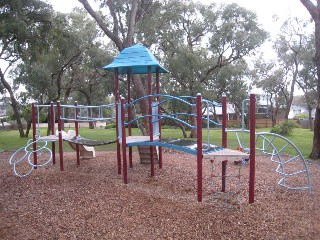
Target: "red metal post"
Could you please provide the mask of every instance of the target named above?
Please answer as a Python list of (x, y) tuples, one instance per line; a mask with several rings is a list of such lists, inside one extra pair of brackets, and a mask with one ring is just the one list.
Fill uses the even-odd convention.
[(62, 171), (64, 170), (63, 159), (63, 147), (62, 130), (62, 125), (61, 114), (61, 110), (60, 101), (57, 101), (57, 110), (58, 126), (58, 130), (59, 146), (60, 163), (60, 170)]
[[(53, 102), (51, 102), (50, 105), (50, 113), (51, 129), (51, 134), (54, 135), (55, 135), (55, 121), (54, 106)], [(54, 165), (56, 160), (55, 155), (55, 142), (52, 142), (52, 149), (53, 157), (52, 155), (53, 159), (53, 163)]]
[(202, 97), (200, 93), (198, 93), (197, 96), (196, 106), (197, 120), (197, 198), (198, 202), (202, 202), (202, 161), (203, 157), (202, 150)]
[[(159, 72), (159, 68), (157, 68), (156, 73), (156, 93), (159, 94), (160, 94), (160, 83)], [(158, 148), (159, 156), (158, 154), (159, 162), (159, 167), (161, 170), (162, 166), (162, 147), (160, 147)], [(159, 134), (159, 140), (161, 143), (162, 139), (161, 122), (159, 119), (160, 119), (160, 116), (159, 116), (158, 117)], [(160, 105), (158, 105), (158, 114), (160, 115), (161, 114)], [(160, 104), (160, 96), (157, 96), (157, 100)]]
[(226, 191), (226, 174), (227, 164), (228, 160), (223, 160), (222, 163), (222, 186), (221, 191), (224, 192)]
[[(34, 165), (37, 165), (37, 151), (36, 153), (37, 148), (36, 139), (37, 141), (36, 137), (37, 133), (36, 121), (37, 123), (37, 114), (36, 107), (34, 103), (32, 103), (32, 120), (33, 136), (33, 153), (34, 161)], [(35, 169), (37, 168), (35, 167), (34, 167)]]
[(118, 170), (118, 174), (121, 174), (121, 152), (120, 143), (118, 138), (119, 134), (119, 130), (118, 127), (120, 123), (119, 124), (118, 117), (119, 116), (118, 109), (118, 104), (120, 104), (119, 98), (119, 81), (118, 68), (116, 68), (114, 73), (115, 89), (115, 95), (116, 113), (116, 129), (117, 145), (116, 143), (117, 149), (117, 160)]
[[(131, 92), (130, 88), (131, 82), (131, 76), (129, 72), (127, 75), (127, 103), (129, 104), (131, 101)], [(131, 169), (133, 167), (132, 156), (132, 147), (129, 147), (129, 165)], [(132, 109), (130, 106), (128, 109), (128, 121), (129, 123), (132, 119)], [(128, 127), (128, 135), (131, 136), (132, 136), (132, 132), (131, 123)]]
[(250, 97), (250, 157), (249, 155), (250, 161), (250, 165), (249, 184), (249, 204), (254, 203), (255, 182), (255, 126), (256, 122), (255, 117), (255, 109), (256, 103), (255, 94), (251, 94)]
[(227, 136), (226, 132), (227, 120), (227, 106), (226, 97), (224, 94), (222, 97), (222, 146), (223, 148), (227, 148)]
[[(148, 66), (148, 96), (149, 94), (148, 103), (149, 114), (150, 116), (148, 117), (149, 127), (150, 142), (153, 142), (153, 131), (152, 116), (152, 97), (150, 96), (152, 93), (152, 81), (151, 68), (152, 67)], [(155, 174), (154, 157), (154, 147), (152, 146), (150, 146), (150, 152), (151, 170), (151, 176), (154, 176)]]
[(124, 107), (125, 103), (125, 99), (123, 97), (121, 100), (121, 123), (120, 123), (122, 127), (122, 146), (123, 164), (123, 175), (124, 183), (126, 184), (128, 183), (127, 172), (127, 166), (126, 149), (126, 139), (125, 122), (125, 111)]
[[(76, 137), (80, 136), (79, 135), (79, 123), (77, 119), (78, 119), (78, 110), (77, 105), (78, 107), (77, 101), (74, 102), (75, 110), (75, 127)], [(79, 144), (76, 144), (76, 149), (77, 161), (77, 165), (80, 165), (80, 153)]]

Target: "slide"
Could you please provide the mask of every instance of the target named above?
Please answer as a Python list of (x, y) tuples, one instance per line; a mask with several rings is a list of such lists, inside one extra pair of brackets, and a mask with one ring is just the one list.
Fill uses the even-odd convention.
[(76, 151), (76, 145), (78, 144), (79, 146), (80, 156), (84, 158), (94, 158), (95, 156), (95, 151), (94, 147), (90, 147), (79, 143), (76, 143), (76, 141), (72, 141), (70, 140), (75, 139), (76, 135), (75, 131), (73, 130), (69, 130), (68, 133), (64, 132), (63, 130), (62, 135), (63, 140), (66, 140), (69, 144), (72, 149)]

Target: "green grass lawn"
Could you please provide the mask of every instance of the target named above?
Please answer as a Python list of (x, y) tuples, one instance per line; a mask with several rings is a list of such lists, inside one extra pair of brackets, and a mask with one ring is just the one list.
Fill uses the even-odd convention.
[[(295, 128), (292, 135), (287, 137), (291, 141), (296, 145), (304, 156), (307, 157), (311, 151), (312, 147), (313, 136), (313, 132), (307, 129)], [(18, 131), (14, 130), (10, 131), (0, 131), (0, 150), (13, 151), (25, 146), (28, 140), (27, 138), (20, 138)], [(116, 136), (115, 129), (102, 129), (98, 128), (94, 129), (84, 128), (80, 128), (79, 132), (81, 136), (89, 139), (100, 140), (115, 140)], [(182, 132), (178, 129), (163, 129), (162, 134), (163, 138), (183, 138)], [(216, 145), (221, 146), (221, 128), (216, 130), (210, 130), (210, 143)], [(228, 147), (234, 149), (239, 145), (235, 136), (235, 133), (228, 133)], [(97, 151), (108, 150), (116, 150), (116, 144), (107, 145), (95, 147)], [(203, 132), (203, 141), (206, 142), (207, 140), (207, 133), (205, 129)], [(71, 151), (71, 149), (66, 142), (64, 145), (64, 151)], [(270, 132), (270, 129), (257, 129), (256, 132)], [(138, 130), (133, 128), (133, 135), (139, 135)], [(46, 130), (44, 127), (41, 132), (44, 137)], [(246, 136), (246, 142), (249, 138)], [(68, 131), (69, 128), (65, 130)]]

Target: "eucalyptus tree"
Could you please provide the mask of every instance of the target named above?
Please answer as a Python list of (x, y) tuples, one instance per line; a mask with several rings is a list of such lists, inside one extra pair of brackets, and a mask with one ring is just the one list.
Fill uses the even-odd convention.
[(38, 54), (36, 61), (26, 61), (20, 64), (17, 70), (17, 81), (25, 86), (31, 97), (39, 103), (44, 104), (59, 100), (63, 103), (70, 103), (68, 99), (78, 100), (83, 104), (89, 105), (102, 103), (106, 100), (106, 96), (112, 92), (112, 81), (105, 81), (105, 77), (106, 73), (101, 68), (106, 60), (112, 56), (102, 44), (99, 40), (99, 32), (93, 20), (88, 19), (86, 12), (82, 10), (76, 10), (69, 14), (56, 13), (52, 20), (52, 28), (50, 36), (47, 40), (48, 47), (46, 51)]
[[(189, 95), (194, 96), (199, 92), (204, 92), (209, 89), (216, 94), (209, 98), (218, 101), (221, 99), (222, 93), (227, 94), (231, 101), (238, 103), (240, 98), (243, 98), (248, 89), (245, 83), (246, 67), (244, 57), (254, 54), (256, 48), (262, 44), (267, 35), (265, 31), (261, 29), (257, 23), (257, 19), (255, 14), (235, 4), (219, 6), (214, 4), (208, 5), (204, 5), (190, 1), (168, 1), (164, 6), (161, 12), (162, 18), (161, 23), (168, 23), (158, 30), (157, 37), (159, 40), (159, 48), (163, 53), (165, 61), (171, 71), (168, 91), (182, 92)], [(195, 136), (195, 132), (191, 134)]]
[[(301, 2), (309, 12), (314, 22), (315, 26), (315, 58), (317, 70), (317, 102), (315, 118), (314, 125), (315, 126), (320, 126), (320, 3), (318, 0), (317, 2), (309, 0), (300, 0)], [(320, 157), (320, 129), (319, 127), (315, 127), (314, 130), (313, 144), (312, 151), (310, 154), (310, 158), (315, 159), (319, 159)]]
[(309, 120), (309, 125), (311, 130), (313, 129), (312, 118), (312, 109), (316, 107), (317, 103), (317, 88), (316, 90), (317, 82), (317, 71), (314, 58), (315, 51), (314, 40), (314, 34), (310, 35), (312, 36), (308, 36), (308, 40), (305, 46), (306, 50), (301, 56), (301, 61), (302, 67), (299, 72), (298, 75), (297, 83), (299, 87), (303, 92), (304, 101), (306, 104), (308, 110)]
[(50, 19), (52, 12), (51, 6), (39, 0), (2, 0), (0, 3), (0, 59), (1, 63), (0, 72), (0, 88), (4, 88), (8, 92), (15, 117), (17, 121), (20, 137), (24, 137), (24, 132), (19, 113), (19, 103), (16, 98), (15, 93), (17, 86), (8, 79), (11, 70), (14, 69), (15, 65), (26, 60), (32, 60), (37, 57), (37, 54), (42, 51), (47, 34), (51, 27)]
[(279, 67), (276, 62), (272, 61), (266, 62), (260, 58), (256, 60), (254, 65), (254, 69), (251, 73), (252, 81), (255, 86), (263, 91), (263, 96), (267, 101), (267, 102), (270, 107), (270, 113), (272, 122), (272, 126), (276, 126), (276, 121), (280, 110), (285, 104), (283, 92), (284, 92), (286, 88), (286, 83), (282, 80), (285, 75), (283, 68)]
[(296, 18), (290, 18), (284, 22), (280, 30), (281, 32), (274, 43), (274, 49), (276, 50), (278, 62), (281, 68), (283, 68), (285, 72), (282, 85), (282, 94), (286, 100), (284, 117), (288, 120), (288, 116), (291, 108), (292, 102), (294, 95), (295, 88), (297, 84), (299, 72), (303, 66), (302, 61), (302, 57), (308, 49), (307, 44), (308, 38), (308, 34), (306, 30), (307, 23)]
[[(217, 72), (226, 66), (254, 53), (255, 49), (260, 46), (266, 37), (266, 32), (261, 29), (257, 23), (257, 18), (255, 14), (235, 4), (226, 5), (221, 8), (213, 4), (209, 6), (186, 0), (141, 1), (137, 0), (129, 1), (100, 1), (100, 11), (94, 11), (88, 0), (78, 0), (96, 21), (102, 30), (120, 51), (136, 42), (140, 42), (155, 51), (171, 72), (170, 77), (163, 76), (162, 89), (168, 92), (173, 90), (177, 94), (181, 92), (193, 96), (204, 90), (209, 80), (214, 80)], [(134, 82), (134, 91), (137, 97), (144, 95), (145, 91), (141, 78), (135, 77)]]
[(223, 67), (211, 78), (210, 78), (205, 86), (209, 93), (208, 99), (217, 101), (221, 102), (223, 94), (227, 96), (227, 101), (234, 104), (235, 108), (235, 112), (238, 120), (241, 117), (240, 112), (242, 109), (242, 101), (248, 98), (248, 93), (250, 92), (252, 87), (249, 83), (249, 78), (250, 72), (247, 63), (242, 59), (237, 61)]
[[(78, 0), (99, 26), (102, 31), (104, 32), (105, 36), (109, 38), (119, 52), (123, 50), (124, 48), (132, 46), (136, 41), (135, 37), (136, 31), (136, 25), (144, 16), (144, 14), (148, 13), (148, 9), (153, 2), (147, 1), (132, 0), (116, 1), (110, 1), (98, 0), (100, 7), (99, 11), (94, 10), (91, 5), (92, 1), (91, 0), (91, 4), (88, 0)], [(144, 87), (143, 83), (139, 75), (132, 75), (134, 91), (137, 97), (140, 97), (146, 95), (146, 91)], [(148, 113), (148, 107), (146, 101), (141, 101), (140, 106), (143, 113)]]

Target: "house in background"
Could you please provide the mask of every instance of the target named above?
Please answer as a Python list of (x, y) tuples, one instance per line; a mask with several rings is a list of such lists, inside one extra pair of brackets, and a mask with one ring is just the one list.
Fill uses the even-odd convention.
[[(292, 105), (289, 113), (288, 119), (294, 119), (297, 115), (304, 114), (309, 115), (309, 113), (307, 109), (308, 108), (306, 108), (302, 106)], [(315, 114), (316, 110), (314, 109), (312, 109), (311, 114), (312, 119), (316, 118), (315, 117)]]
[[(235, 120), (236, 118), (236, 113), (234, 104), (230, 103), (227, 103), (227, 120)], [(212, 105), (209, 109), (209, 114), (210, 118), (212, 118), (215, 112), (218, 121), (221, 121), (222, 119), (222, 107), (212, 107)], [(202, 110), (204, 116), (205, 115), (206, 117), (207, 113), (207, 109), (205, 106)]]

